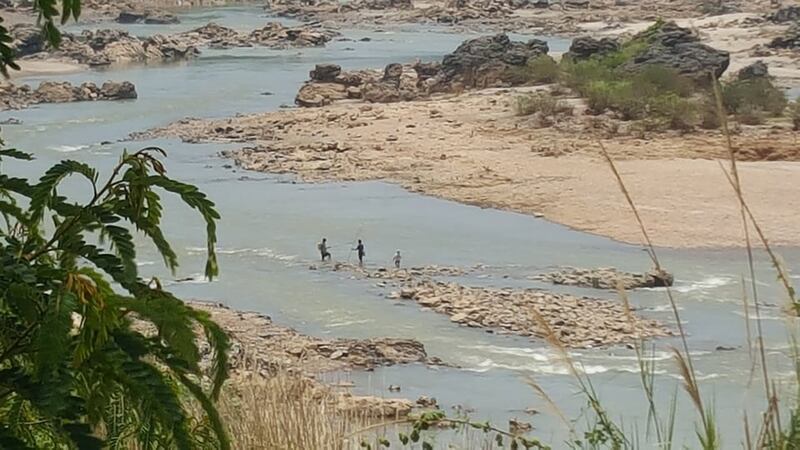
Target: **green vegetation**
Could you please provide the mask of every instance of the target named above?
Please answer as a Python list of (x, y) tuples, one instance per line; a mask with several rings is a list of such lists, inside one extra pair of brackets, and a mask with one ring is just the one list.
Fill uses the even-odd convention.
[[(565, 57), (554, 71), (551, 63), (538, 59), (529, 65), (527, 79), (533, 82), (551, 82), (555, 80), (585, 99), (588, 113), (593, 114), (614, 113), (622, 120), (643, 122), (632, 128), (650, 131), (669, 129), (688, 131), (698, 126), (708, 129), (719, 128), (720, 124), (711, 86), (697, 82), (682, 75), (672, 68), (661, 66), (648, 66), (632, 71), (625, 66), (628, 62), (645, 50), (664, 22), (658, 22), (632, 39), (624, 43), (615, 51), (580, 60)], [(721, 86), (723, 103), (726, 113), (732, 115), (742, 124), (761, 124), (769, 117), (778, 117), (786, 113), (787, 101), (782, 90), (775, 86), (769, 78), (724, 81)], [(546, 77), (538, 78), (532, 69), (535, 65)]]
[[(0, 400), (0, 442), (11, 448), (92, 448), (136, 442), (145, 448), (228, 448), (228, 440), (214, 403), (226, 378), (228, 337), (204, 312), (195, 311), (161, 287), (159, 281), (138, 278), (135, 247), (130, 229), (135, 229), (151, 240), (171, 270), (177, 268), (177, 257), (160, 229), (162, 210), (159, 190), (179, 196), (186, 205), (198, 211), (206, 223), (208, 252), (206, 276), (212, 278), (218, 273), (214, 251), (217, 214), (213, 203), (194, 187), (168, 178), (158, 157), (165, 155), (160, 149), (148, 148), (132, 154), (124, 154), (107, 179), (101, 182), (99, 172), (82, 162), (65, 160), (50, 168), (36, 183), (0, 172), (0, 211), (5, 219), (0, 227)], [(212, 367), (207, 373), (200, 369), (201, 356), (193, 327), (201, 327), (212, 350)], [(79, 178), (86, 188), (81, 201), (68, 198), (59, 191), (66, 178)], [(2, 149), (0, 157), (29, 161), (32, 156), (14, 149)], [(185, 400), (192, 399), (200, 405), (203, 415), (192, 419), (187, 412)], [(207, 389), (200, 386), (204, 375), (209, 378)]]
[(783, 91), (778, 88), (767, 78), (760, 79), (735, 80), (722, 85), (722, 102), (726, 112), (734, 115), (739, 123), (750, 125), (756, 125), (764, 123), (767, 117), (778, 117), (783, 115), (788, 103)]
[(550, 118), (559, 115), (572, 115), (573, 107), (561, 100), (559, 100), (548, 93), (536, 93), (534, 94), (523, 95), (516, 98), (515, 109), (515, 113), (519, 116), (526, 116), (538, 113), (545, 118)]

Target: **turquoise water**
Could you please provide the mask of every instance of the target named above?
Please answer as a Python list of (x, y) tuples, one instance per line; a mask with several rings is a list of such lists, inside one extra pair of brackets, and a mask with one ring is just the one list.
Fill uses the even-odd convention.
[[(445, 409), (459, 403), (476, 409), (475, 416), (503, 423), (526, 408), (548, 409), (525, 382), (531, 376), (547, 390), (569, 417), (578, 417), (583, 401), (553, 351), (544, 342), (455, 326), (447, 317), (417, 308), (414, 304), (384, 299), (382, 290), (366, 280), (352, 280), (347, 274), (307, 270), (316, 257), (315, 243), (324, 235), (330, 240), (335, 260), (352, 260), (351, 244), (357, 236), (366, 241), (369, 265), (387, 265), (395, 249), (402, 249), (407, 265), (433, 264), (467, 266), (483, 263), (488, 268), (462, 278), (465, 284), (554, 288), (527, 280), (525, 276), (558, 265), (611, 266), (639, 272), (650, 267), (643, 249), (579, 232), (531, 216), (474, 207), (417, 195), (381, 182), (306, 184), (284, 177), (238, 170), (217, 155), (224, 145), (191, 145), (169, 140), (149, 142), (116, 142), (128, 134), (188, 116), (213, 117), (272, 110), (289, 104), (314, 63), (334, 62), (346, 68), (381, 67), (389, 63), (441, 57), (471, 35), (410, 27), (399, 32), (343, 31), (344, 40), (319, 49), (272, 50), (259, 48), (205, 51), (200, 58), (187, 62), (122, 68), (56, 76), (32, 77), (24, 81), (36, 84), (43, 80), (93, 81), (126, 80), (134, 82), (140, 95), (136, 101), (63, 104), (0, 113), (0, 119), (18, 117), (24, 124), (3, 127), (3, 136), (10, 145), (35, 153), (35, 163), (6, 163), (5, 169), (17, 175), (38, 176), (58, 159), (78, 159), (108, 171), (123, 150), (154, 144), (167, 148), (169, 175), (197, 185), (217, 203), (223, 218), (219, 227), (221, 279), (212, 283), (202, 282), (204, 229), (199, 219), (173, 199), (167, 202), (165, 228), (183, 263), (175, 277), (165, 272), (154, 249), (142, 241), (138, 249), (142, 274), (168, 280), (193, 277), (195, 282), (174, 283), (171, 288), (181, 296), (219, 301), (236, 308), (266, 312), (278, 322), (315, 335), (351, 337), (384, 336), (413, 337), (423, 342), (430, 353), (460, 367), (435, 369), (417, 366), (383, 368), (372, 373), (339, 374), (358, 381), (357, 391), (389, 396), (388, 384), (399, 384), (403, 395), (413, 399), (422, 394), (437, 397)], [(747, 273), (743, 250), (662, 250), (659, 257), (678, 279), (675, 290), (704, 392), (715, 403), (718, 422), (735, 436), (740, 436), (742, 410), (761, 410), (761, 382), (750, 377), (740, 279)], [(645, 410), (633, 352), (623, 348), (574, 351), (613, 415), (644, 429)], [(181, 31), (212, 21), (242, 29), (253, 29), (268, 20), (260, 9), (239, 7), (190, 12), (179, 26), (128, 26), (134, 34)], [(772, 367), (790, 381), (784, 325), (776, 306), (763, 307), (765, 335)], [(679, 344), (672, 338), (656, 341), (661, 398), (665, 407), (678, 381), (668, 346)], [(642, 315), (674, 324), (663, 290), (633, 292), (631, 299)], [(784, 301), (765, 255), (757, 254), (761, 300), (771, 305)], [(539, 435), (557, 445), (566, 437), (566, 428), (551, 414), (530, 417)], [(800, 265), (800, 250), (789, 248), (781, 251), (790, 267)], [(694, 421), (678, 421), (681, 438), (693, 439)], [(682, 395), (680, 420), (694, 418), (689, 402)], [(560, 288), (578, 294), (614, 298), (612, 293)], [(550, 38), (552, 51), (565, 51), (568, 41)], [(735, 351), (715, 351), (719, 345), (735, 347)], [(67, 193), (80, 187), (70, 184)], [(725, 442), (727, 449), (739, 442)], [(368, 35), (370, 42), (357, 41)]]

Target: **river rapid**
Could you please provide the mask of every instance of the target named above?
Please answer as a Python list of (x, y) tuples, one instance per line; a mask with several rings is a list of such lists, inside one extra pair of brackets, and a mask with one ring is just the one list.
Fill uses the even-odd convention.
[[(140, 97), (134, 101), (60, 104), (0, 113), (0, 120), (15, 116), (24, 124), (3, 127), (2, 136), (10, 146), (36, 154), (33, 163), (4, 162), (4, 170), (18, 176), (39, 177), (45, 169), (63, 158), (84, 161), (107, 172), (122, 152), (153, 144), (168, 150), (167, 169), (172, 177), (197, 185), (218, 204), (222, 217), (219, 227), (220, 278), (209, 284), (202, 280), (205, 230), (199, 217), (172, 199), (167, 201), (164, 229), (182, 264), (176, 276), (167, 273), (153, 247), (141, 240), (138, 250), (141, 275), (190, 281), (168, 283), (182, 297), (219, 301), (234, 308), (264, 312), (280, 323), (310, 334), (337, 337), (396, 336), (422, 340), (429, 353), (460, 368), (390, 367), (371, 372), (332, 375), (356, 381), (356, 392), (390, 396), (434, 396), (447, 411), (456, 404), (475, 409), (474, 416), (504, 426), (511, 416), (534, 423), (536, 436), (560, 449), (568, 431), (527, 383), (531, 379), (540, 384), (580, 429), (585, 401), (553, 350), (544, 341), (492, 334), (454, 324), (445, 316), (420, 309), (415, 303), (386, 299), (372, 281), (352, 279), (347, 273), (307, 269), (316, 259), (316, 242), (324, 235), (331, 241), (334, 260), (354, 262), (352, 247), (357, 236), (365, 241), (369, 266), (388, 265), (395, 250), (402, 250), (406, 266), (434, 264), (484, 268), (459, 278), (466, 285), (536, 287), (615, 299), (614, 293), (573, 288), (558, 288), (528, 280), (528, 275), (561, 265), (584, 267), (612, 266), (629, 271), (645, 271), (651, 266), (644, 249), (581, 233), (539, 218), (464, 205), (410, 193), (382, 182), (305, 184), (288, 177), (242, 171), (217, 155), (225, 145), (187, 144), (175, 141), (117, 142), (131, 133), (186, 117), (221, 117), (276, 109), (292, 104), (295, 93), (315, 63), (334, 62), (346, 69), (380, 67), (389, 63), (440, 58), (472, 35), (411, 26), (401, 31), (342, 30), (346, 41), (332, 41), (326, 48), (275, 50), (261, 48), (206, 50), (195, 60), (175, 64), (139, 65), (64, 75), (28, 77), (23, 82), (128, 80), (135, 84)], [(764, 406), (763, 386), (758, 369), (753, 375), (747, 343), (742, 281), (748, 273), (744, 250), (658, 250), (663, 265), (676, 275), (675, 292), (704, 396), (715, 409), (725, 448), (739, 447), (743, 410), (748, 409), (752, 424)], [(634, 351), (619, 347), (571, 352), (591, 380), (611, 415), (644, 432), (647, 414)], [(757, 275), (770, 372), (783, 380), (781, 388), (793, 393), (785, 322), (776, 306), (786, 301), (766, 256), (756, 253)], [(232, 7), (183, 12), (180, 25), (119, 25), (138, 35), (178, 32), (214, 22), (243, 30), (256, 28), (270, 20), (259, 7)], [(655, 341), (657, 398), (664, 414), (680, 381), (669, 348), (680, 344), (676, 338)], [(631, 292), (631, 300), (642, 315), (676, 326), (663, 289)], [(694, 449), (695, 413), (687, 397), (679, 392), (677, 434), (680, 442)], [(800, 248), (780, 249), (789, 268), (800, 266)], [(566, 51), (568, 40), (549, 38), (551, 51)], [(387, 392), (390, 383), (402, 386), (400, 394)], [(522, 411), (532, 407), (544, 413), (530, 417)], [(68, 192), (81, 192), (79, 183), (68, 183)], [(757, 327), (750, 309), (750, 329)], [(70, 28), (110, 26), (94, 24)]]

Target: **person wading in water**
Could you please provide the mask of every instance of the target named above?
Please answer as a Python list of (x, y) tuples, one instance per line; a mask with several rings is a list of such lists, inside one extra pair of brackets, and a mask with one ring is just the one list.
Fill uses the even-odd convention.
[(331, 259), (331, 255), (328, 250), (326, 237), (322, 239), (322, 240), (317, 246), (321, 256), (321, 260), (324, 262), (326, 258), (330, 261)]
[(356, 250), (358, 254), (359, 264), (359, 266), (363, 266), (363, 259), (365, 255), (365, 249), (364, 245), (360, 239), (359, 238), (358, 243), (358, 244), (354, 250)]
[(399, 269), (401, 264), (401, 257), (400, 250), (398, 250), (393, 258), (393, 259), (395, 266), (395, 267)]

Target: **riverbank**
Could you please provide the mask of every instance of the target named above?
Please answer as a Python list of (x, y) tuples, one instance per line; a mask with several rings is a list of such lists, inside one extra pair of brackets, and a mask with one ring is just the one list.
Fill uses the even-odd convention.
[[(576, 229), (635, 244), (643, 241), (637, 223), (608, 166), (601, 157), (599, 145), (603, 144), (617, 164), (655, 245), (686, 248), (743, 246), (743, 238), (736, 199), (717, 160), (728, 156), (724, 138), (719, 131), (671, 132), (609, 136), (602, 123), (594, 124), (595, 117), (576, 115), (547, 129), (535, 126), (530, 117), (517, 117), (513, 110), (514, 97), (532, 88), (484, 90), (426, 100), (376, 105), (343, 102), (321, 108), (289, 110), (214, 120), (187, 119), (144, 133), (138, 137), (178, 137), (189, 142), (232, 142), (249, 144), (241, 150), (223, 153), (248, 170), (294, 174), (306, 182), (384, 180), (395, 182), (412, 191), (478, 206), (502, 209), (540, 216)], [(741, 160), (752, 161), (739, 164), (746, 198), (773, 244), (800, 245), (795, 229), (800, 191), (792, 175), (800, 172), (800, 153), (789, 124), (779, 122), (769, 126), (745, 127), (733, 138)]]

